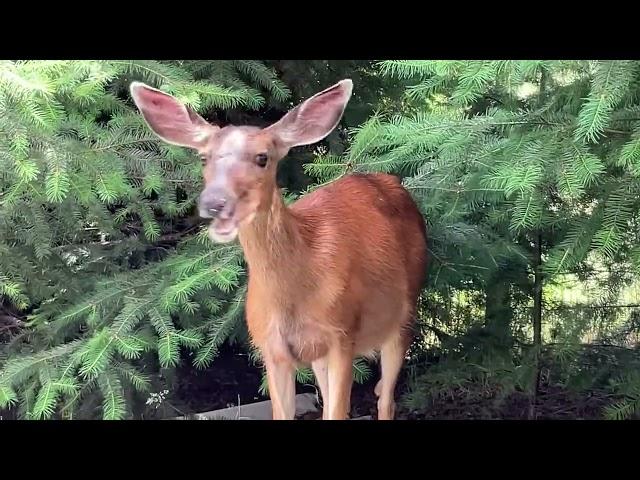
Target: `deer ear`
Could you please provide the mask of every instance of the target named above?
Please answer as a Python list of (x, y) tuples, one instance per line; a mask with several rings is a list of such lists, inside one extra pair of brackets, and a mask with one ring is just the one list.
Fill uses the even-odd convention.
[(347, 104), (351, 96), (353, 84), (351, 80), (346, 79), (313, 96), (286, 114), (281, 120), (266, 129), (274, 134), (289, 148), (297, 146), (313, 144), (325, 138), (338, 124), (343, 114)]
[(134, 102), (152, 131), (167, 143), (202, 150), (207, 144), (211, 136), (220, 128), (210, 124), (199, 115), (172, 96), (140, 82), (133, 82), (130, 86), (130, 91)]

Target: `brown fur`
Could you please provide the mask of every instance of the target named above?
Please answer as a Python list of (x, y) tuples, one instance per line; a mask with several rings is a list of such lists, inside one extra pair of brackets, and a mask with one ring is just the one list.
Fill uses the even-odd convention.
[(268, 357), (267, 362), (294, 364), (301, 362), (307, 364), (326, 356), (331, 349), (347, 349), (352, 360), (355, 355), (367, 355), (380, 348), (391, 338), (397, 337), (404, 352), (410, 340), (409, 333), (426, 268), (426, 240), (424, 220), (411, 197), (394, 176), (380, 174), (347, 176), (303, 197), (290, 208), (286, 208), (278, 191), (272, 191), (272, 203), (255, 217), (252, 223), (240, 229), (240, 239), (249, 267), (249, 284), (246, 310), (248, 326), (254, 343)]
[(381, 174), (347, 176), (307, 195), (287, 209), (277, 191), (273, 194), (273, 203), (250, 224), (240, 230), (240, 238), (249, 267), (249, 287), (247, 301), (247, 319), (254, 343), (262, 350), (267, 350), (275, 331), (280, 333), (282, 345), (289, 347), (279, 353), (289, 361), (311, 362), (325, 355), (332, 344), (347, 342), (353, 343), (355, 356), (367, 354), (379, 348), (386, 338), (409, 326), (423, 279), (426, 266), (425, 232), (424, 221), (411, 198), (395, 177)]

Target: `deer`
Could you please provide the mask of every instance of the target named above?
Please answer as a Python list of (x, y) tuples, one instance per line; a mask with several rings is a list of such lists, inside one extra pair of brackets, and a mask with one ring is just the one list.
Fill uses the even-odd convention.
[(208, 235), (215, 244), (240, 241), (249, 274), (244, 312), (252, 345), (258, 349), (265, 367), (273, 420), (295, 420), (295, 371), (301, 365), (312, 367), (322, 400), (322, 420), (345, 420), (350, 417), (354, 359), (379, 357), (380, 378), (375, 387), (379, 420), (395, 419), (395, 390), (413, 335), (417, 305), (427, 270), (427, 225), (415, 201), (396, 176), (382, 173), (351, 173), (306, 194), (287, 206), (275, 179), (278, 165), (292, 148), (316, 144), (326, 138), (339, 124), (351, 96), (354, 82), (347, 78), (305, 100), (286, 113), (280, 120), (266, 127), (214, 125), (173, 96), (140, 82), (131, 82), (130, 95), (149, 128), (164, 142), (195, 150), (202, 159), (204, 184), (197, 201), (198, 215), (209, 222)]

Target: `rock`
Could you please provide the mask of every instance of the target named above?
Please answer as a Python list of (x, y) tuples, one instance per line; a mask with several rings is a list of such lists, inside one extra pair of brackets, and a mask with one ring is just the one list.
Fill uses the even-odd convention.
[[(270, 401), (263, 401), (250, 404), (237, 406), (191, 415), (184, 417), (176, 417), (175, 420), (272, 420), (272, 407)], [(316, 396), (310, 393), (296, 395), (296, 418), (319, 411), (316, 405)]]

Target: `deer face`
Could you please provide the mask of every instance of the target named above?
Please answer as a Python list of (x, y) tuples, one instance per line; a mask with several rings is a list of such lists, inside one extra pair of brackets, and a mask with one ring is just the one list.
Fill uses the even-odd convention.
[(235, 240), (239, 229), (253, 220), (255, 216), (268, 209), (275, 189), (277, 164), (292, 147), (311, 144), (322, 140), (336, 127), (341, 118), (351, 94), (352, 84), (350, 80), (345, 80), (317, 94), (290, 111), (278, 122), (266, 128), (229, 126), (222, 128), (212, 125), (172, 96), (143, 84), (134, 81), (131, 86), (131, 93), (135, 103), (151, 129), (166, 142), (198, 150), (203, 162), (204, 187), (198, 201), (200, 217), (211, 219), (209, 233), (212, 240), (221, 244)]
[(268, 207), (271, 200), (271, 195), (276, 187), (276, 175), (277, 163), (284, 155), (283, 149), (271, 135), (258, 128), (228, 126), (217, 131), (205, 152), (201, 154), (203, 158), (203, 167), (204, 187), (199, 199), (199, 213), (202, 218), (211, 218), (210, 236), (214, 241), (222, 243), (235, 239), (239, 228), (251, 222), (258, 212)]

